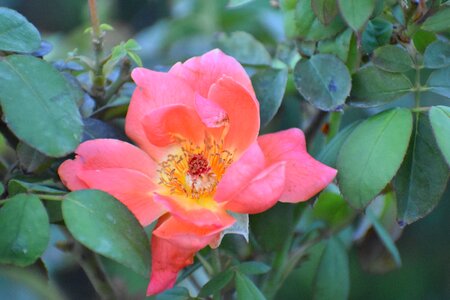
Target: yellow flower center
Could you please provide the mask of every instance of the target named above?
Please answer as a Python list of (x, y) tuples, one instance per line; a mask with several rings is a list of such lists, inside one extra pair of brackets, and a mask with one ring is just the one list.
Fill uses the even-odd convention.
[(182, 195), (194, 199), (198, 199), (214, 195), (216, 187), (229, 165), (233, 162), (233, 153), (223, 148), (223, 142), (219, 143), (206, 138), (202, 146), (195, 145), (190, 142), (181, 142), (181, 148), (175, 153), (169, 154), (166, 160), (161, 163), (158, 171), (160, 175), (160, 180), (159, 184), (167, 188), (171, 194)]

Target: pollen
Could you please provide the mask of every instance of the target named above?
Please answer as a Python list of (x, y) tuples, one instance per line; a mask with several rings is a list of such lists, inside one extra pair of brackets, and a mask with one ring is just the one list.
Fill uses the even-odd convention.
[(160, 176), (160, 185), (168, 189), (170, 194), (185, 196), (194, 199), (199, 199), (209, 197), (213, 195), (216, 187), (229, 165), (233, 162), (233, 152), (223, 148), (223, 142), (219, 142), (206, 138), (203, 145), (199, 146), (189, 142), (183, 141), (180, 148), (175, 152), (167, 156), (167, 159), (162, 162), (158, 171)]

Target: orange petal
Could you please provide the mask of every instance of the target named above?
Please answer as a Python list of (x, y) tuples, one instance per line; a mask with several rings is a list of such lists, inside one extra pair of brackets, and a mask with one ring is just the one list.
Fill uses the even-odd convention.
[(195, 108), (203, 123), (208, 127), (212, 128), (216, 128), (221, 127), (227, 125), (228, 121), (228, 116), (225, 110), (222, 109), (219, 105), (214, 102), (207, 99), (196, 93)]
[(194, 57), (183, 63), (178, 63), (173, 66), (169, 72), (186, 80), (192, 87), (196, 91), (203, 97), (208, 98), (210, 87), (225, 75), (231, 77), (239, 84), (246, 89), (253, 98), (255, 95), (250, 79), (242, 66), (233, 57), (226, 55), (218, 49), (214, 50), (210, 51), (199, 57)]
[(143, 118), (154, 109), (167, 105), (179, 104), (194, 107), (194, 92), (190, 86), (183, 79), (167, 73), (157, 72), (141, 68), (135, 68), (132, 73), (132, 79), (136, 82), (137, 86), (132, 96), (126, 118), (126, 125), (125, 127), (127, 135), (132, 139), (143, 149), (157, 161), (165, 154), (165, 150), (158, 147), (150, 143), (145, 132), (143, 125)]
[(227, 113), (229, 121), (229, 130), (225, 140), (225, 148), (235, 150), (238, 154), (246, 149), (255, 141), (259, 131), (260, 126), (259, 105), (256, 99), (244, 88), (230, 77), (224, 77), (212, 85), (209, 94), (207, 98), (214, 102), (219, 106)]
[(182, 139), (190, 141), (196, 144), (203, 143), (205, 128), (202, 122), (193, 108), (183, 105), (169, 105), (152, 110), (149, 114), (144, 117), (142, 122), (146, 134), (149, 141), (153, 144), (160, 147), (164, 147), (174, 143), (178, 142)]
[(279, 201), (293, 203), (301, 201), (305, 201), (312, 197), (327, 186), (334, 178), (337, 172), (336, 170), (327, 166), (316, 160), (307, 153), (305, 140), (303, 132), (297, 128), (291, 129), (272, 134), (263, 135), (258, 138), (258, 142), (269, 164), (271, 164), (282, 161), (286, 161), (285, 189)]
[[(165, 207), (172, 215), (180, 220), (200, 227), (204, 226), (224, 229), (232, 225), (236, 220), (229, 215), (228, 215), (224, 209), (219, 206), (211, 199), (203, 200), (205, 199), (195, 200), (187, 197), (177, 196), (176, 195), (166, 196), (155, 193), (154, 196), (154, 200)], [(199, 204), (202, 201), (208, 201), (208, 203), (204, 205)]]

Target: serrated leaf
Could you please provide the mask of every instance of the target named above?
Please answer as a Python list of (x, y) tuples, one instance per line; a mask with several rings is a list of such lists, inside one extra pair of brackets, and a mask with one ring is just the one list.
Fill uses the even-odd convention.
[(244, 274), (249, 275), (265, 274), (265, 273), (269, 272), (271, 268), (267, 265), (261, 262), (252, 261), (250, 262), (245, 262), (240, 264), (236, 267), (237, 269), (238, 270)]
[(313, 105), (322, 110), (328, 111), (337, 109), (343, 105), (351, 89), (351, 79), (350, 74), (345, 64), (333, 55), (325, 54), (313, 55), (309, 60), (300, 60), (297, 64), (294, 70), (294, 79), (297, 88), (304, 98)]
[(381, 69), (385, 71), (391, 72), (402, 73), (409, 71), (413, 68), (414, 64), (410, 56), (407, 51), (403, 48), (397, 46), (391, 45), (388, 45), (378, 48), (374, 51), (374, 56), (372, 61), (374, 65)]
[(433, 131), (427, 114), (423, 112), (421, 113), (416, 113), (414, 120), (414, 129), (413, 134), (406, 157), (393, 182), (395, 191), (397, 196), (398, 218), (399, 222), (403, 224), (409, 224), (423, 217), (431, 212), (438, 203), (446, 187), (449, 176), (449, 168), (439, 149), (433, 134)]
[(201, 297), (206, 297), (215, 293), (219, 291), (225, 287), (233, 278), (234, 272), (230, 269), (228, 269), (216, 275), (203, 286), (200, 291), (198, 296)]
[(444, 68), (435, 70), (431, 73), (429, 77), (426, 85), (429, 89), (431, 92), (450, 98), (450, 66)]
[(78, 145), (81, 139), (82, 129), (81, 117), (77, 109), (75, 93), (70, 92), (74, 89), (68, 84), (64, 77), (49, 64), (42, 60), (31, 56), (11, 55), (0, 61), (0, 102), (3, 110), (5, 122), (18, 138), (39, 151), (49, 156), (56, 157), (63, 156), (73, 151)]
[(269, 53), (263, 45), (251, 35), (249, 33), (241, 31), (237, 31), (228, 35), (226, 34), (221, 34), (218, 39), (219, 48), (220, 48), (226, 53), (234, 57), (240, 62), (244, 64), (253, 65), (271, 65), (272, 59)]
[(436, 140), (438, 146), (443, 156), (446, 160), (448, 165), (450, 166), (450, 137), (449, 139), (450, 131), (450, 107), (446, 106), (433, 106), (429, 112), (429, 116), (434, 136)]
[(249, 278), (243, 274), (239, 272), (236, 272), (235, 276), (235, 280), (237, 295), (237, 299), (240, 300), (246, 300), (250, 299), (255, 300), (262, 300), (266, 299), (262, 293)]
[(425, 49), (424, 56), (424, 66), (427, 68), (437, 69), (446, 67), (450, 66), (450, 43), (438, 40), (432, 43)]
[(316, 16), (322, 24), (327, 25), (336, 17), (339, 11), (338, 8), (336, 0), (312, 0), (311, 3), (312, 8)]
[(298, 0), (297, 3), (294, 16), (295, 26), (295, 33), (296, 37), (306, 41), (317, 41), (333, 37), (345, 29), (345, 24), (341, 17), (337, 15), (328, 25), (324, 25), (315, 15), (311, 5), (311, 0)]
[(33, 195), (20, 194), (13, 197), (9, 198), (0, 210), (0, 228), (2, 228), (2, 232), (0, 236), (0, 262), (6, 264), (14, 264), (23, 267), (34, 263), (43, 253), (47, 247), (50, 235), (49, 220), (46, 211), (39, 198)]
[(261, 127), (265, 127), (273, 118), (276, 114), (281, 104), (285, 91), (288, 77), (288, 73), (286, 69), (279, 70), (273, 69), (266, 69), (259, 72), (252, 76), (252, 81), (256, 96), (260, 104), (260, 109)]
[(337, 160), (338, 176), (339, 186), (345, 198), (353, 208), (362, 209), (368, 205), (383, 189), (393, 178), (400, 166), (406, 153), (412, 130), (412, 116), (410, 110), (398, 108), (390, 110), (371, 117), (359, 125), (350, 135), (342, 147)]
[(375, 8), (375, 0), (337, 0), (341, 14), (344, 19), (349, 26), (355, 31), (359, 31), (365, 24), (369, 19), (373, 12)]
[(409, 79), (403, 74), (392, 73), (381, 70), (373, 66), (368, 66), (361, 69), (353, 75), (353, 86), (350, 97), (348, 101), (348, 104), (359, 107), (372, 107), (382, 105), (388, 103), (401, 97), (412, 91), (413, 86)]
[(450, 29), (450, 8), (444, 8), (440, 10), (439, 10), (433, 15), (427, 18), (421, 27), (423, 30), (435, 32), (443, 32)]
[(322, 299), (348, 299), (350, 287), (349, 276), (348, 256), (344, 245), (335, 237), (331, 237), (326, 243), (326, 245), (321, 257), (313, 284), (313, 299), (321, 300)]
[(63, 202), (62, 209), (63, 215), (67, 228), (78, 241), (91, 250), (114, 260), (130, 268), (139, 274), (146, 277), (149, 275), (150, 260), (150, 253), (149, 242), (144, 230), (130, 211), (120, 202), (108, 194), (97, 190), (81, 190), (67, 194)]
[(17, 12), (11, 9), (3, 7), (0, 7), (0, 51), (4, 51), (24, 53), (31, 53), (39, 48), (41, 40), (39, 32), (32, 24), (28, 22), (26, 18)]

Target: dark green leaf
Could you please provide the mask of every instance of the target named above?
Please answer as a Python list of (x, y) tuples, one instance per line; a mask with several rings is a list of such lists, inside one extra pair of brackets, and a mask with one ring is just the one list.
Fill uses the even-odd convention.
[(31, 147), (20, 141), (17, 147), (17, 153), (20, 165), (26, 172), (33, 172), (37, 171), (40, 167), (48, 162), (48, 158), (43, 154)]
[(336, 165), (337, 158), (340, 150), (347, 138), (360, 123), (359, 121), (353, 123), (349, 125), (343, 129), (322, 149), (317, 158), (318, 160), (327, 165), (334, 168)]
[(261, 300), (266, 299), (262, 293), (249, 278), (243, 274), (239, 272), (236, 272), (235, 276), (235, 280), (237, 295), (237, 299), (240, 300), (246, 300), (250, 299), (255, 300)]
[(287, 69), (278, 70), (274, 69), (266, 69), (259, 72), (252, 76), (252, 81), (258, 101), (260, 102), (261, 127), (265, 127), (273, 118), (277, 112), (281, 104), (285, 92), (288, 75)]
[(426, 68), (436, 69), (450, 66), (450, 43), (438, 40), (432, 43), (425, 49), (424, 58), (424, 64)]
[(13, 264), (20, 266), (26, 266), (35, 262), (43, 253), (47, 247), (49, 240), (49, 220), (46, 211), (39, 198), (33, 195), (20, 194), (8, 199), (0, 211), (0, 226), (1, 230), (0, 241), (0, 263)]
[(450, 166), (450, 137), (449, 139), (450, 131), (450, 107), (446, 106), (436, 106), (431, 108), (429, 112), (429, 116), (435, 139), (440, 150), (446, 160), (448, 165)]
[(322, 24), (327, 25), (336, 17), (339, 11), (338, 8), (336, 0), (312, 0), (311, 3), (312, 8), (316, 16)]
[(46, 185), (46, 182), (28, 182), (23, 180), (17, 179), (11, 179), (8, 183), (8, 193), (14, 195), (20, 193), (34, 193), (57, 194), (64, 194), (65, 192)]
[(374, 51), (374, 56), (372, 62), (379, 68), (385, 71), (402, 73), (408, 71), (412, 69), (414, 64), (410, 56), (407, 51), (403, 48), (397, 46), (391, 45), (388, 45), (378, 48)]
[(432, 16), (427, 18), (421, 27), (423, 30), (435, 32), (443, 32), (450, 29), (450, 7), (448, 8), (444, 8), (438, 11), (433, 15)]
[(434, 137), (430, 121), (426, 113), (416, 113), (415, 117), (414, 131), (405, 160), (393, 182), (397, 197), (398, 215), (399, 222), (403, 224), (409, 224), (423, 217), (432, 211), (439, 201), (446, 187), (449, 176), (449, 168), (439, 149)]
[(313, 299), (321, 300), (322, 299), (333, 299), (337, 300), (342, 299), (348, 299), (350, 286), (349, 277), (349, 269), (347, 252), (343, 244), (336, 238), (333, 237), (327, 241), (325, 249), (322, 254), (313, 284)]
[(375, 0), (337, 0), (341, 14), (344, 19), (351, 28), (355, 31), (359, 31), (365, 24), (374, 11), (375, 5)]
[(4, 193), (5, 189), (4, 184), (0, 182), (0, 196)]
[(158, 300), (185, 300), (192, 299), (189, 294), (189, 291), (184, 287), (180, 287), (178, 286), (171, 289), (167, 290), (160, 294), (156, 295), (155, 299)]
[(392, 73), (381, 70), (373, 66), (366, 66), (353, 75), (353, 86), (348, 103), (353, 106), (362, 107), (372, 107), (382, 105), (397, 99), (412, 91), (413, 86), (409, 79), (403, 74)]
[(371, 53), (377, 48), (384, 45), (388, 44), (390, 40), (393, 30), (393, 25), (389, 22), (385, 20), (380, 18), (376, 18), (368, 22), (366, 27), (362, 35), (362, 46), (363, 50), (367, 53)]
[(201, 297), (206, 297), (215, 293), (216, 292), (220, 291), (222, 289), (232, 280), (234, 273), (231, 269), (227, 269), (227, 270), (216, 275), (202, 287), (200, 291), (198, 296)]
[(296, 36), (302, 40), (311, 41), (317, 41), (329, 38), (334, 36), (345, 29), (345, 24), (341, 18), (337, 16), (327, 25), (322, 24), (320, 20), (316, 17), (312, 9), (311, 4), (311, 0), (298, 0), (295, 12), (295, 16)]
[(313, 207), (313, 216), (315, 220), (319, 220), (325, 222), (329, 228), (342, 228), (341, 226), (345, 225), (354, 217), (355, 213), (354, 211), (343, 198), (338, 192), (334, 192), (330, 190), (325, 190), (320, 194)]
[(17, 12), (8, 8), (0, 7), (0, 50), (4, 51), (26, 53), (30, 53), (38, 49), (41, 41), (39, 32), (32, 24), (28, 22), (26, 18)]
[(80, 190), (66, 195), (62, 208), (64, 219), (67, 227), (74, 237), (84, 245), (95, 252), (103, 255), (129, 267), (136, 272), (144, 276), (149, 276), (150, 256), (149, 242), (142, 227), (130, 211), (120, 202), (108, 194), (95, 190)]
[(350, 92), (351, 86), (351, 78), (348, 70), (344, 63), (333, 55), (325, 54), (319, 54), (312, 57), (308, 60), (300, 60), (297, 64), (294, 70), (294, 79), (297, 88), (304, 98), (309, 102), (320, 109), (328, 111), (340, 108), (344, 103)]
[(390, 235), (382, 225), (378, 219), (373, 213), (371, 210), (367, 210), (366, 215), (370, 221), (373, 225), (378, 235), (382, 242), (393, 258), (395, 262), (398, 267), (401, 266), (401, 261), (400, 254), (395, 244)]
[(348, 29), (338, 35), (334, 38), (329, 39), (320, 41), (319, 42), (317, 47), (320, 53), (325, 54), (333, 54), (337, 56), (343, 62), (347, 61), (350, 48), (351, 41), (353, 33), (350, 28)]
[(42, 60), (31, 56), (11, 55), (0, 61), (0, 101), (3, 110), (5, 121), (18, 138), (39, 151), (49, 156), (60, 157), (72, 152), (81, 141), (82, 125), (81, 118), (75, 103), (74, 94), (70, 92), (71, 88), (62, 75), (49, 64)]
[(450, 98), (450, 66), (444, 68), (435, 70), (431, 73), (429, 77), (426, 85), (427, 85), (431, 92)]
[(83, 141), (102, 138), (110, 138), (122, 140), (126, 140), (126, 136), (119, 131), (118, 129), (103, 121), (97, 119), (91, 118), (83, 119), (84, 126), (83, 137)]
[(423, 30), (419, 30), (413, 35), (412, 39), (415, 47), (420, 53), (423, 53), (430, 44), (437, 39), (436, 34), (428, 31)]
[(355, 208), (361, 209), (368, 205), (382, 190), (393, 178), (401, 164), (406, 153), (412, 130), (412, 116), (410, 111), (405, 109), (393, 109), (371, 117), (359, 125), (350, 135), (342, 147), (337, 160), (338, 176), (338, 182), (345, 199)]
[(265, 274), (265, 273), (269, 272), (271, 268), (267, 265), (261, 262), (251, 261), (253, 262), (245, 262), (237, 266), (237, 269), (244, 274), (249, 275)]
[(251, 35), (245, 32), (239, 31), (232, 33), (228, 35), (224, 34), (221, 34), (218, 39), (219, 48), (220, 48), (226, 53), (234, 57), (240, 62), (244, 64), (253, 65), (270, 65), (272, 60), (270, 55), (264, 46)]

